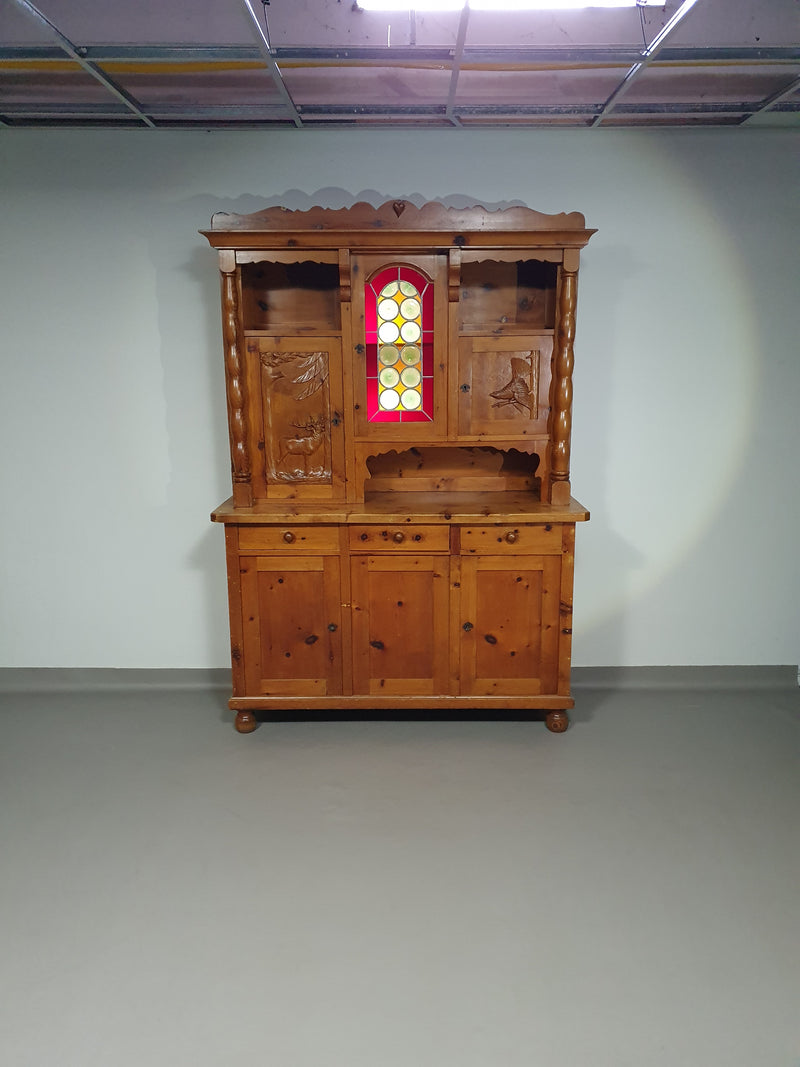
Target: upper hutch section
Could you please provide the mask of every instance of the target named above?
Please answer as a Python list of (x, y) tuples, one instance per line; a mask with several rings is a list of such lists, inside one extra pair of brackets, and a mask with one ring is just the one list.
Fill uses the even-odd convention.
[(250, 215), (216, 214), (204, 236), (219, 251), (228, 408), (235, 506), (361, 502), (380, 492), (524, 491), (543, 504), (568, 504), (573, 356), (579, 253), (591, 236), (580, 213), (547, 215), (521, 206), (495, 210), (413, 204), (399, 199), (374, 208), (362, 202), (350, 208), (297, 211), (274, 207)]

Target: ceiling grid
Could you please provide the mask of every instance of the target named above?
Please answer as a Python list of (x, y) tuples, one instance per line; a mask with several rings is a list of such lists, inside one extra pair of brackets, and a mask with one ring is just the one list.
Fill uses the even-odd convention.
[(131, 5), (118, 0), (6, 0), (0, 7), (0, 123), (4, 127), (292, 128), (330, 126), (600, 127), (800, 125), (800, 14), (796, 0), (666, 0), (663, 7), (516, 12), (461, 10), (425, 14), (407, 9), (391, 13), (366, 12), (351, 0), (143, 0)]

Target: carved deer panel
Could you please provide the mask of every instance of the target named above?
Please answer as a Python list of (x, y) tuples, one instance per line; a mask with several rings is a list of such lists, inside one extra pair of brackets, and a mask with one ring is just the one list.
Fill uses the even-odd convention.
[(329, 373), (329, 355), (327, 351), (297, 351), (265, 350), (260, 351), (267, 481), (302, 481), (331, 482), (330, 432), (330, 399), (327, 385)]

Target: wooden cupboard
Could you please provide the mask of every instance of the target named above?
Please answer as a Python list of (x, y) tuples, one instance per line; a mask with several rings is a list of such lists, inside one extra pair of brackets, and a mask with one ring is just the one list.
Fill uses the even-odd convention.
[(235, 722), (241, 733), (254, 729), (259, 714), (291, 715), (327, 709), (540, 709), (550, 730), (561, 732), (568, 723), (575, 526), (589, 515), (570, 495), (569, 473), (573, 358), (579, 252), (591, 235), (580, 214), (544, 215), (525, 208), (459, 210), (397, 201), (380, 206), (298, 212), (274, 208), (248, 216), (216, 215), (206, 236), (219, 253), (233, 495), (211, 515), (226, 531)]

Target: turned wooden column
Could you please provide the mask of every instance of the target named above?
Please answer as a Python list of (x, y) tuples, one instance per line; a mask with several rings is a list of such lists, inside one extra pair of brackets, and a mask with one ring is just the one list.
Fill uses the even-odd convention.
[(253, 499), (250, 458), (247, 436), (246, 403), (241, 340), (238, 327), (239, 315), (239, 296), (236, 281), (235, 255), (227, 250), (220, 252), (220, 263), (222, 294), (222, 323), (226, 378), (226, 388), (232, 471), (234, 505), (240, 507), (252, 507)]
[(570, 445), (571, 441), (573, 350), (577, 296), (578, 251), (571, 249), (565, 251), (559, 286), (557, 320), (551, 400), (550, 465), (550, 486), (549, 503), (554, 504), (568, 504), (571, 495), (570, 478)]

